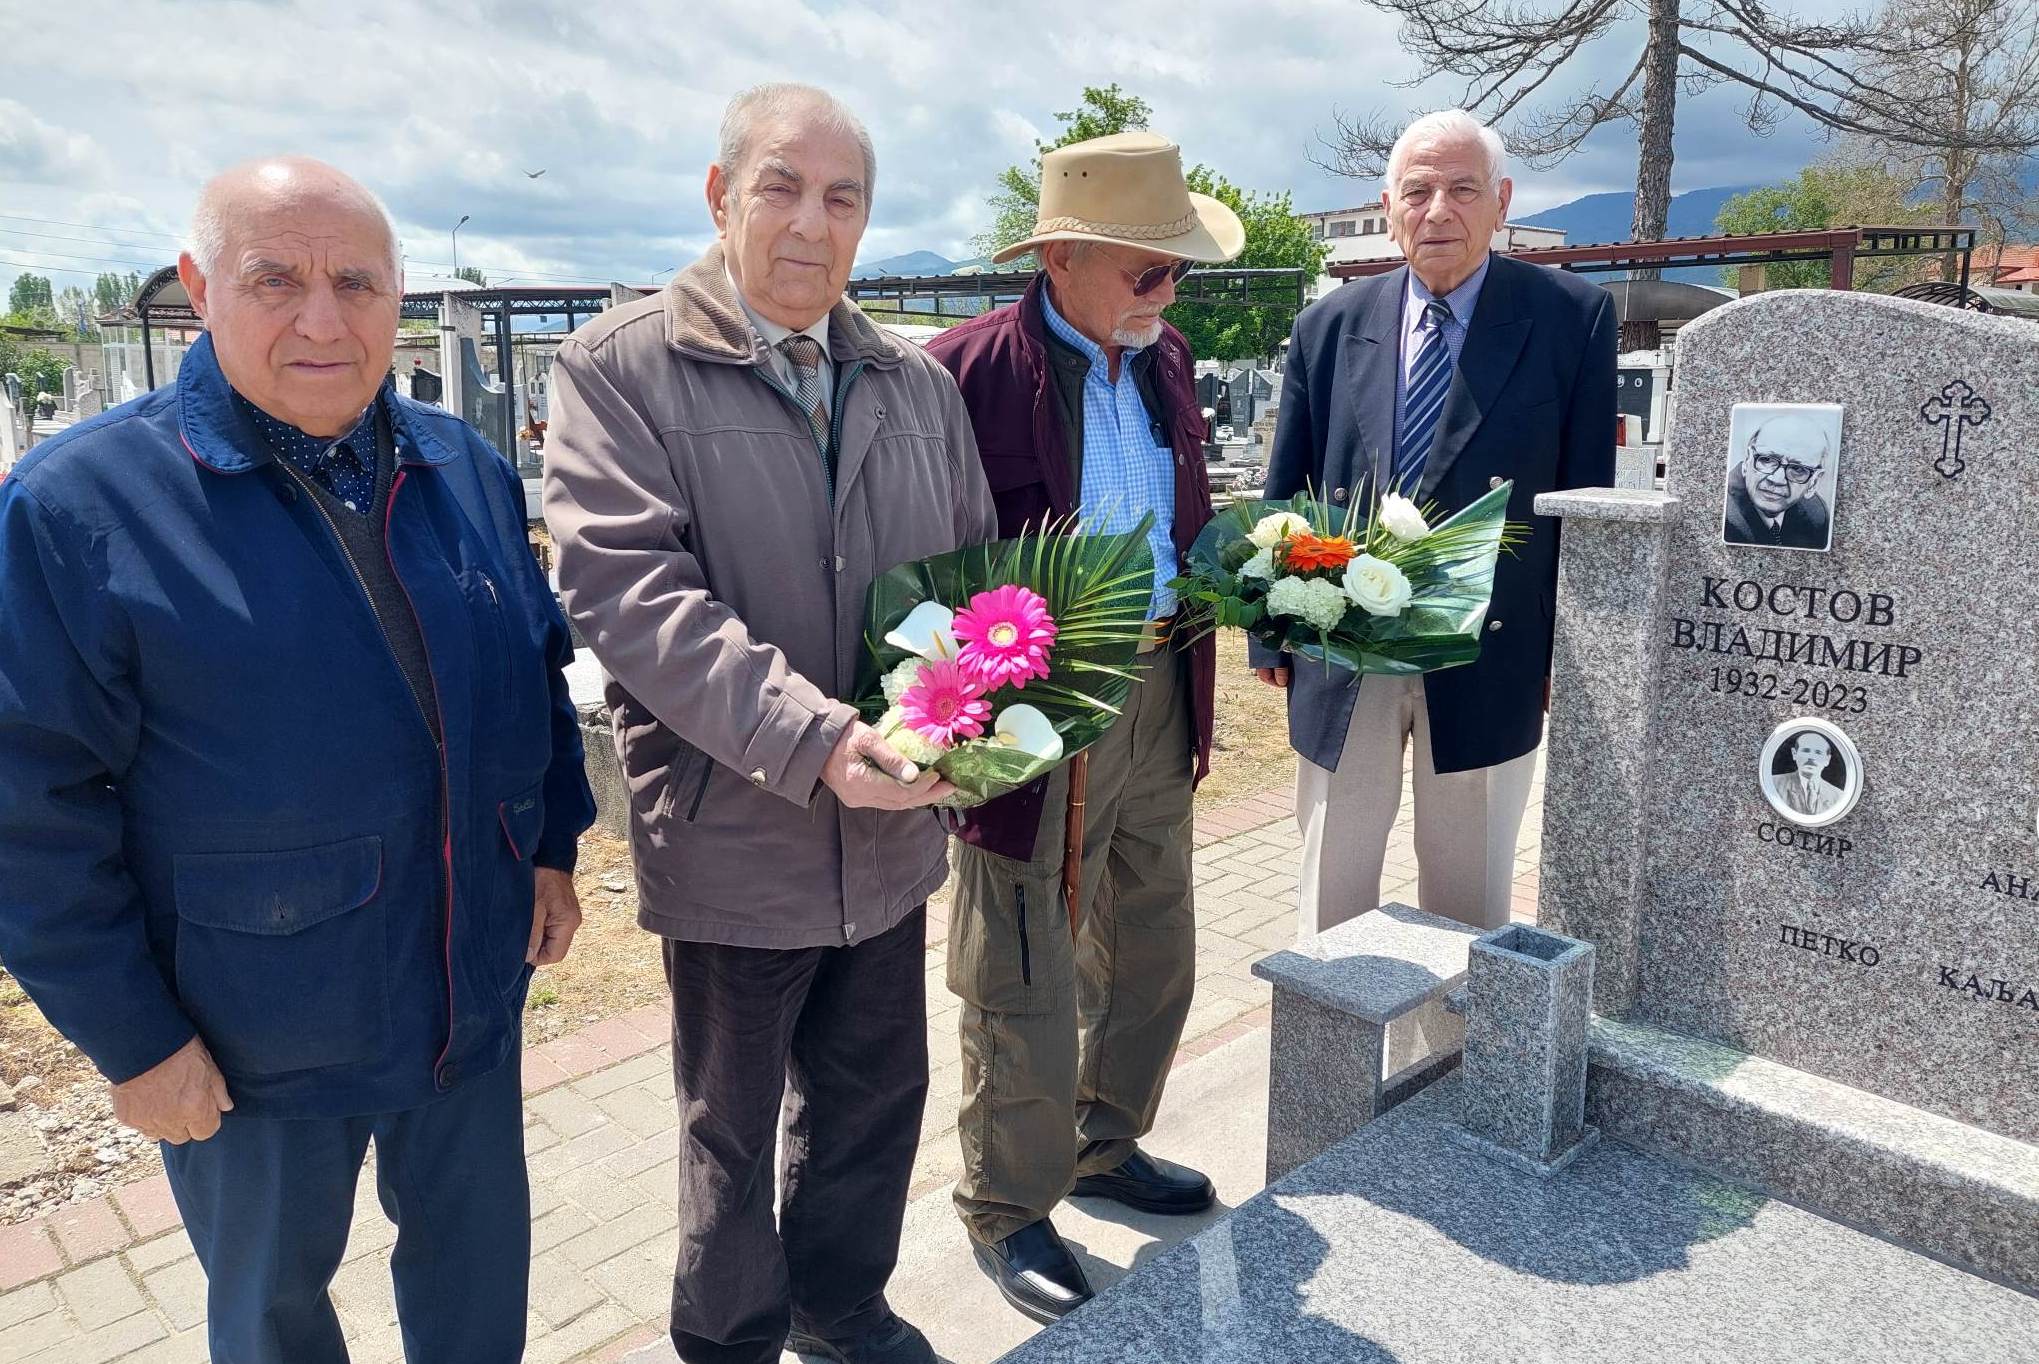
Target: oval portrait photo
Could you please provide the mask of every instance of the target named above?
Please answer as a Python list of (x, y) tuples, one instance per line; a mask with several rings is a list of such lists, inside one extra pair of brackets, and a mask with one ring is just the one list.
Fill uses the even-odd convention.
[(1819, 719), (1793, 718), (1778, 725), (1766, 739), (1759, 761), (1760, 782), (1766, 799), (1780, 817), (1802, 827), (1819, 827), (1837, 822), (1851, 811), (1862, 793), (1864, 777), (1860, 756), (1851, 739), (1834, 724)]

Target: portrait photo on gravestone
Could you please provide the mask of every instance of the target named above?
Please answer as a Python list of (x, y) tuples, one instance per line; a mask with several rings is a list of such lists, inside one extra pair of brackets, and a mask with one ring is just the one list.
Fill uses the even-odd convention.
[(1766, 799), (1779, 816), (1803, 827), (1820, 827), (1840, 821), (1854, 808), (1864, 786), (1861, 758), (1851, 739), (1833, 723), (1796, 716), (1779, 724), (1768, 736), (1758, 761), (1759, 779)]
[(1825, 552), (1831, 545), (1841, 439), (1842, 407), (1831, 403), (1744, 403), (1733, 406), (1726, 462), (1722, 535), (1726, 544)]

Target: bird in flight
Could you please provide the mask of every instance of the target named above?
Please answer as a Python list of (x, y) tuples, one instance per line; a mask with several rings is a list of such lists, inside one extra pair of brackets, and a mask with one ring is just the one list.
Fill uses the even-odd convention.
[(542, 169), (535, 171), (530, 171), (524, 172), (528, 178), (534, 179), (538, 178), (546, 173), (546, 169)]

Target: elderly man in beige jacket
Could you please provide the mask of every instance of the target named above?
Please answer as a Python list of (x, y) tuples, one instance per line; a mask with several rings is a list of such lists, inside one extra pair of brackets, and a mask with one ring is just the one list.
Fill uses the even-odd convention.
[[(660, 936), (673, 1005), (674, 1076), (680, 1114), (679, 1241), (670, 1333), (681, 1360), (749, 1364), (791, 1348), (855, 1364), (933, 1360), (927, 1341), (886, 1305), (926, 1090), (924, 904), (946, 876), (944, 831), (927, 808), (950, 789), (881, 743), (846, 704), (860, 666), (867, 585), (893, 565), (990, 539), (997, 524), (967, 415), (951, 377), (916, 347), (883, 333), (842, 295), (868, 216), (876, 161), (862, 124), (826, 93), (776, 84), (744, 92), (729, 105), (706, 192), (721, 241), (656, 297), (611, 310), (566, 341), (555, 363), (544, 497), (566, 608), (608, 673), (615, 736), (629, 788), (641, 924)], [(772, 1164), (784, 1096), (785, 1131), (776, 1226)]]

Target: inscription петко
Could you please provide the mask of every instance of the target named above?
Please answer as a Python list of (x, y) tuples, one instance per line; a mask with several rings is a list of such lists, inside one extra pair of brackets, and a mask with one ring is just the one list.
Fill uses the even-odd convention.
[(1801, 949), (1849, 963), (1872, 967), (1880, 965), (1881, 953), (1873, 944), (1840, 938), (1817, 930), (1781, 923), (1779, 940), (1781, 944)]

